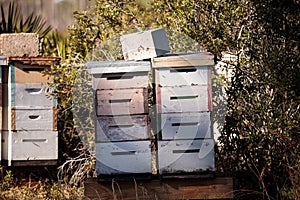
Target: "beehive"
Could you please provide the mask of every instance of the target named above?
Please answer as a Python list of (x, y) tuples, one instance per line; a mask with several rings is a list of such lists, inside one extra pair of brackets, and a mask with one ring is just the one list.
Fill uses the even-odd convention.
[(141, 178), (149, 178), (152, 171), (150, 126), (149, 122), (148, 107), (148, 74), (150, 70), (150, 62), (142, 61), (116, 61), (114, 62), (95, 62), (87, 63), (88, 69), (92, 76), (92, 85), (95, 92), (95, 98), (96, 118), (95, 122), (96, 154), (96, 170), (99, 181), (110, 180), (113, 178), (126, 178), (130, 177)]
[(48, 94), (47, 82), (53, 81), (53, 76), (48, 73), (46, 76), (45, 71), (50, 71), (51, 64), (57, 64), (60, 59), (55, 57), (8, 57), (8, 66), (2, 66), (3, 84), (3, 127), (3, 138), (2, 143), (3, 147), (2, 158), (7, 161), (9, 166), (14, 165), (29, 165), (33, 164), (36, 165), (48, 163), (49, 164), (56, 164), (58, 157), (57, 120), (57, 101)]
[(214, 171), (214, 142), (212, 135), (211, 121), (212, 101), (211, 92), (212, 94), (211, 83), (211, 68), (214, 64), (213, 60), (213, 56), (207, 53), (192, 54), (168, 55), (152, 59), (152, 67), (154, 68), (156, 96), (157, 129), (158, 137), (158, 163), (159, 173), (162, 178), (166, 177), (190, 174), (198, 174), (204, 172)]

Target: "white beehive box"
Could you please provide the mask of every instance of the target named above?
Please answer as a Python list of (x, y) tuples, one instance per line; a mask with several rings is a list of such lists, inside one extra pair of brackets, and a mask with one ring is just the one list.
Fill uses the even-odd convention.
[(5, 109), (5, 115), (9, 115), (10, 113), (11, 117), (7, 120), (10, 120), (11, 127), (8, 127), (8, 123), (4, 123), (3, 125), (3, 129), (6, 130), (11, 130), (15, 131), (20, 130), (20, 131), (31, 130), (56, 130), (55, 125), (56, 127), (56, 109), (54, 108), (47, 108), (39, 107), (41, 108), (36, 107), (35, 109), (29, 108), (17, 108), (19, 109), (14, 108), (10, 109), (10, 112), (7, 112), (7, 109)]
[(182, 174), (187, 173), (200, 173), (210, 171), (210, 172), (215, 170), (214, 144), (214, 139), (206, 139), (204, 140), (186, 140), (164, 141), (158, 141), (158, 162), (159, 174), (162, 175)]
[(169, 86), (171, 87), (176, 86), (180, 86), (187, 85), (185, 86), (206, 85), (210, 85), (211, 83), (211, 71), (210, 67), (205, 66), (203, 67), (181, 67), (163, 68), (159, 68), (155, 69), (155, 83), (161, 87), (164, 87)]
[(148, 74), (150, 70), (150, 62), (144, 61), (134, 62), (136, 61), (107, 61), (105, 62), (91, 62), (87, 63), (89, 73), (93, 74), (92, 83), (93, 89), (97, 90), (98, 89), (116, 89), (137, 88), (144, 88), (148, 87)]
[(11, 87), (12, 87), (14, 91), (14, 95), (11, 99), (12, 101), (11, 105), (14, 106), (18, 106), (23, 107), (21, 106), (32, 107), (49, 107), (56, 106), (56, 101), (54, 101), (53, 97), (50, 96), (46, 90), (46, 86), (44, 84), (40, 83), (31, 83), (27, 84), (12, 84)]
[(212, 102), (211, 97), (211, 87), (207, 86), (183, 86), (179, 87), (157, 87), (156, 93), (157, 105), (157, 109), (158, 113), (173, 113), (190, 112), (194, 112), (211, 111)]
[(3, 156), (3, 160), (8, 160), (9, 166), (13, 164), (14, 161), (35, 161), (56, 160), (58, 157), (58, 133), (55, 131), (21, 131), (15, 132), (7, 131), (3, 131), (3, 136), (2, 140), (3, 150), (2, 154)]
[(211, 123), (211, 118), (209, 112), (202, 112), (200, 113), (170, 113), (160, 114), (158, 119), (160, 124), (159, 135), (159, 139), (162, 140), (195, 139), (212, 138)]
[(9, 56), (20, 56), (20, 57), (24, 56), (28, 56), (35, 57), (39, 55), (39, 38), (38, 34), (34, 33), (9, 33), (5, 34), (0, 34), (0, 46), (1, 52), (0, 50), (0, 55)]
[(141, 60), (148, 59), (162, 55), (163, 55), (169, 52), (170, 50), (165, 30), (162, 28), (158, 28), (160, 29), (154, 29), (146, 31), (129, 34), (121, 36), (120, 39), (122, 46), (123, 55), (125, 60)]
[(96, 170), (97, 174), (101, 179), (101, 175), (108, 175), (131, 174), (151, 174), (152, 170), (152, 165), (150, 141), (132, 141), (128, 142), (118, 142), (100, 143), (96, 143)]
[(98, 116), (128, 115), (137, 114), (143, 114), (148, 113), (148, 90), (145, 88), (139, 88), (135, 89), (130, 89), (108, 90), (96, 90), (96, 99), (97, 103), (96, 108), (96, 112)]
[(139, 140), (143, 140), (150, 139), (150, 135), (149, 116), (147, 115), (127, 115), (125, 116), (103, 117), (98, 117), (96, 123), (96, 142), (111, 141), (118, 141)]

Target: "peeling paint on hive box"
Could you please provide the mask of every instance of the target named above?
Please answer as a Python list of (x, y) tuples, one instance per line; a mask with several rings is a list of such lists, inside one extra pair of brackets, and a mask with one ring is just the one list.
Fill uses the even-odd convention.
[(150, 175), (152, 171), (151, 160), (151, 154), (150, 141), (131, 141), (129, 142), (118, 142), (100, 143), (96, 143), (96, 171), (98, 176), (104, 175), (125, 174), (132, 174), (139, 173), (137, 174), (150, 173)]
[(150, 139), (150, 131), (148, 115), (128, 115), (124, 116), (104, 117), (98, 117), (96, 123), (97, 121), (96, 128), (96, 142), (111, 141), (118, 141), (139, 140), (143, 140)]
[(180, 87), (157, 87), (157, 97), (158, 105), (157, 110), (158, 108), (158, 113), (175, 113), (188, 112), (192, 112), (211, 111), (211, 91), (209, 86), (182, 86)]
[(13, 132), (3, 131), (3, 139), (2, 143), (3, 147), (3, 159), (10, 161), (20, 161), (41, 160), (56, 160), (58, 155), (58, 135), (56, 131), (23, 131)]
[(143, 114), (148, 113), (148, 90), (144, 88), (138, 88), (136, 89), (131, 89), (109, 90), (97, 90), (96, 92), (97, 98), (96, 96), (97, 104), (97, 109), (96, 111), (98, 116), (105, 116), (122, 115)]
[(123, 55), (125, 60), (142, 60), (151, 58), (159, 56), (169, 52), (170, 50), (165, 30), (162, 28), (158, 28), (160, 29), (154, 29), (142, 32), (140, 32), (124, 35), (121, 36), (120, 39), (122, 46)]
[(215, 171), (214, 150), (214, 139), (205, 139), (203, 140), (187, 140), (165, 141), (158, 141), (158, 156), (159, 174), (190, 173), (196, 172), (194, 173), (209, 171)]
[(211, 138), (212, 136), (211, 125), (210, 112), (202, 112), (200, 113), (165, 113), (160, 115), (161, 123), (160, 121), (161, 127), (161, 136), (160, 136), (162, 140), (179, 139), (198, 139)]

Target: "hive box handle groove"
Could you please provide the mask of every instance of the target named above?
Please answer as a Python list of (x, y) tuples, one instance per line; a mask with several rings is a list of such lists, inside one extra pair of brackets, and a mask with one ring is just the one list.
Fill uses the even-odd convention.
[(111, 152), (111, 155), (132, 155), (136, 153), (136, 151), (125, 151), (121, 152)]

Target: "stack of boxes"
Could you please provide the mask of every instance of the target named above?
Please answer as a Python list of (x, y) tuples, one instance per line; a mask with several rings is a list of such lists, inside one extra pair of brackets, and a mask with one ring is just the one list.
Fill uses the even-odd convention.
[(194, 175), (214, 171), (214, 142), (212, 133), (211, 122), (212, 101), (211, 94), (211, 80), (210, 76), (213, 63), (212, 55), (203, 53), (195, 54), (167, 55), (163, 57), (153, 58), (152, 63), (154, 70), (156, 89), (157, 112), (158, 154), (158, 167), (160, 176), (165, 177), (170, 177), (180, 175), (186, 176), (190, 174)]
[[(148, 31), (124, 35), (121, 39), (123, 54), (126, 61), (106, 62), (94, 62), (88, 63), (89, 73), (93, 74), (93, 86), (95, 93), (97, 118), (96, 123), (96, 164), (98, 179), (103, 181), (108, 176), (114, 178), (124, 175), (134, 175), (144, 173), (151, 173), (151, 164), (154, 160), (158, 169), (160, 177), (185, 177), (189, 175), (207, 174), (214, 171), (214, 142), (211, 124), (212, 99), (211, 94), (211, 68), (214, 64), (212, 55), (203, 53), (180, 55), (166, 55), (169, 50), (166, 34), (162, 28)], [(150, 62), (144, 60), (151, 60), (152, 71), (155, 88), (155, 100), (156, 112), (151, 121), (156, 124), (157, 140), (152, 143), (156, 144), (157, 156), (151, 159), (151, 154), (148, 118), (148, 110), (147, 106), (148, 98), (147, 88), (148, 84), (148, 73), (150, 69)]]
[[(45, 71), (50, 71), (51, 65), (57, 64), (60, 59), (56, 57), (40, 57), (35, 54), (30, 54), (30, 52), (38, 52), (38, 42), (33, 41), (27, 48), (18, 51), (18, 43), (10, 43), (6, 44), (7, 40), (12, 41), (20, 39), (18, 34), (11, 35), (1, 35), (1, 50), (8, 55), (1, 67), (2, 81), (2, 124), (1, 128), (2, 140), (2, 161), (7, 162), (8, 166), (37, 165), (53, 165), (57, 163), (58, 155), (57, 109), (57, 103), (55, 99), (49, 96), (48, 92), (47, 83), (53, 81), (53, 76), (45, 74)], [(21, 56), (22, 52), (28, 49), (29, 56)], [(36, 38), (36, 34), (29, 34), (27, 39)], [(22, 39), (28, 35), (21, 34)], [(10, 55), (11, 51), (18, 56)]]
[(149, 121), (148, 108), (148, 73), (150, 69), (150, 62), (145, 61), (141, 62), (129, 61), (118, 61), (114, 62), (92, 62), (88, 63), (89, 73), (93, 74), (92, 84), (95, 94), (96, 120), (96, 126), (95, 130), (96, 136), (96, 169), (99, 180), (110, 180), (112, 177), (122, 179), (131, 178), (133, 175), (135, 178), (144, 177), (151, 177), (152, 168), (151, 159), (151, 142)]

